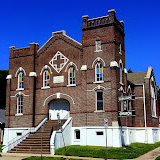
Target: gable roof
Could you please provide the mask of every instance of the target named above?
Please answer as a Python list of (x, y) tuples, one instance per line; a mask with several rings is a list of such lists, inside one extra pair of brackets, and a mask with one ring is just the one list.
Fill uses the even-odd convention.
[(147, 75), (147, 71), (143, 72), (140, 72), (128, 73), (127, 78), (127, 80), (134, 84), (143, 84), (144, 83), (144, 79)]
[(5, 123), (5, 110), (4, 109), (0, 109), (0, 123)]
[(58, 39), (60, 39), (66, 42), (79, 49), (82, 49), (82, 44), (77, 41), (66, 35), (65, 31), (58, 31), (56, 32), (52, 32), (52, 37), (41, 47), (38, 51), (39, 54), (43, 53), (46, 49), (47, 51), (47, 47), (48, 49), (51, 44), (52, 46), (52, 43)]

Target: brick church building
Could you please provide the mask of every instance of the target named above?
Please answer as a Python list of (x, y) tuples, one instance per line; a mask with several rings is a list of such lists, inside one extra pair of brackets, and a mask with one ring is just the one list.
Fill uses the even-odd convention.
[[(154, 143), (159, 141), (159, 114), (157, 96), (157, 88), (153, 70), (150, 66), (146, 72), (127, 73), (125, 66), (124, 22), (117, 20), (115, 10), (109, 10), (107, 16), (91, 19), (87, 16), (83, 16), (82, 33), (82, 44), (74, 40), (66, 35), (65, 31), (53, 32), (51, 37), (40, 49), (38, 43), (30, 43), (29, 47), (19, 48), (9, 47), (9, 74), (7, 77), (6, 116), (4, 136), (4, 145), (8, 146), (4, 148), (4, 152), (11, 150), (16, 152), (21, 151), (17, 146), (19, 139), (24, 139), (21, 143), (38, 132), (44, 126), (48, 123), (57, 122), (57, 119), (63, 121), (62, 129), (66, 143), (66, 145), (89, 145), (106, 146), (105, 127), (107, 126), (107, 146), (120, 147), (125, 144), (129, 144), (135, 142)], [(64, 146), (63, 145), (60, 129), (50, 131), (49, 144), (49, 152), (54, 153), (54, 149)], [(17, 142), (11, 148), (11, 142)], [(17, 147), (15, 151), (13, 147)]]

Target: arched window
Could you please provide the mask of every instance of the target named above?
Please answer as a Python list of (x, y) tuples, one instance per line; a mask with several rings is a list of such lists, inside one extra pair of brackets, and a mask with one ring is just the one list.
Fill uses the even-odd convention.
[(72, 66), (70, 66), (68, 70), (68, 83), (69, 85), (73, 85), (76, 84), (75, 81), (75, 68)]
[(22, 71), (18, 73), (18, 89), (20, 89), (24, 88), (23, 83), (24, 83), (24, 79), (23, 72)]
[(22, 114), (23, 112), (23, 95), (22, 97), (21, 95), (17, 97), (17, 114)]
[(48, 87), (50, 84), (50, 74), (47, 68), (45, 71), (44, 69), (43, 76), (43, 87)]
[(122, 82), (122, 64), (120, 62), (119, 69), (120, 81), (121, 84)]
[(151, 83), (151, 104), (152, 116), (155, 117), (156, 117), (156, 104), (155, 93), (155, 89), (153, 81)]
[(95, 79), (96, 83), (98, 81), (103, 81), (103, 66), (101, 62), (102, 61), (98, 61), (95, 66)]
[(96, 110), (98, 111), (99, 110), (103, 110), (103, 90), (96, 90), (95, 94), (96, 92)]

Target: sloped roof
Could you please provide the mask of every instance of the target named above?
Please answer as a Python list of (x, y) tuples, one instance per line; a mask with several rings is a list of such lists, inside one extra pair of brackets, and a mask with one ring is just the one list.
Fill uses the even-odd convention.
[(127, 78), (127, 80), (134, 84), (143, 84), (144, 83), (144, 79), (147, 75), (147, 71), (143, 72), (140, 72), (128, 73)]
[(57, 39), (60, 39), (66, 42), (79, 49), (82, 49), (82, 44), (77, 41), (66, 35), (65, 31), (59, 31), (55, 32), (52, 32), (52, 37), (38, 50), (38, 54), (40, 54), (49, 48), (49, 46), (53, 44)]
[(0, 109), (0, 123), (5, 123), (5, 110), (4, 109)]

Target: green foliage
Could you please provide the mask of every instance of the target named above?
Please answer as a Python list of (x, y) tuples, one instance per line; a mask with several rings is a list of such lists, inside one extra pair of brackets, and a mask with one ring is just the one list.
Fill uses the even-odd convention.
[(160, 156), (159, 156), (154, 160), (160, 160)]
[(126, 72), (130, 73), (133, 73), (132, 69), (131, 68)]
[[(108, 156), (107, 158), (112, 159), (132, 159), (144, 154), (160, 146), (160, 142), (156, 142), (158, 143), (152, 144), (134, 143), (130, 145), (123, 147), (119, 148), (107, 147), (107, 152)], [(67, 146), (67, 155), (70, 156), (88, 157), (101, 158), (106, 158), (106, 152), (106, 147), (90, 146)], [(55, 151), (56, 156), (57, 155), (65, 155), (65, 151), (64, 148), (60, 148)]]
[(8, 70), (0, 70), (0, 109), (5, 109), (6, 103), (6, 78), (8, 74)]
[(0, 152), (2, 152), (2, 147), (5, 145), (0, 145)]

